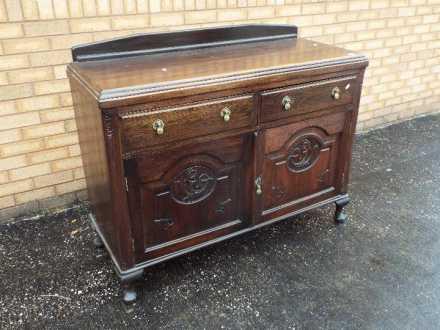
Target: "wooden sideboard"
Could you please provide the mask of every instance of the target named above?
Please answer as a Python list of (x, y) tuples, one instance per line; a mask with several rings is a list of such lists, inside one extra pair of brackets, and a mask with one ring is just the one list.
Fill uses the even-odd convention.
[(73, 47), (73, 60), (68, 69), (89, 196), (93, 211), (90, 217), (98, 235), (97, 244), (103, 243), (109, 252), (122, 283), (124, 301), (129, 302), (136, 300), (135, 281), (141, 277), (146, 267), (329, 203), (336, 203), (335, 221), (344, 223), (346, 216), (342, 209), (348, 202), (347, 188), (350, 170), (351, 152), (363, 77), (368, 61), (364, 56), (336, 47), (298, 38), (296, 26), (249, 25), (241, 26), (141, 35)]

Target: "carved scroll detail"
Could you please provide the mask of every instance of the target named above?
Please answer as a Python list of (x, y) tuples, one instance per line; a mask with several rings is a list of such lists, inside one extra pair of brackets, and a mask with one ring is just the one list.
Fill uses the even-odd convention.
[(281, 200), (285, 198), (286, 194), (286, 188), (283, 186), (285, 185), (276, 185), (272, 186), (273, 197), (277, 200)]
[(222, 202), (220, 202), (217, 204), (217, 208), (216, 208), (215, 212), (221, 214), (225, 213), (226, 208), (227, 204), (231, 203), (232, 201), (232, 199), (230, 198), (228, 198)]
[(328, 179), (329, 173), (330, 172), (329, 169), (325, 169), (320, 175), (318, 179), (319, 184), (320, 183), (323, 183)]
[(192, 204), (200, 201), (208, 197), (213, 191), (215, 187), (217, 179), (213, 170), (207, 166), (201, 165), (192, 165), (194, 166), (187, 167), (174, 178), (171, 184), (171, 192), (173, 199), (182, 204)]

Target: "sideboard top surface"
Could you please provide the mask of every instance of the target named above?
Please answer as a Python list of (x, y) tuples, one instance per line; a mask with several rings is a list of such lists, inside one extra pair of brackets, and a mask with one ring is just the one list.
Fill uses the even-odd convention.
[(185, 87), (192, 83), (206, 84), (216, 80), (240, 79), (255, 75), (262, 75), (274, 73), (280, 70), (293, 70), (300, 68), (312, 68), (356, 62), (368, 62), (364, 56), (336, 47), (300, 38), (289, 38), (277, 40), (219, 46), (213, 47), (117, 58), (79, 62), (75, 62), (69, 65), (69, 70), (78, 77), (95, 95), (101, 101), (117, 97), (121, 98), (138, 94)]

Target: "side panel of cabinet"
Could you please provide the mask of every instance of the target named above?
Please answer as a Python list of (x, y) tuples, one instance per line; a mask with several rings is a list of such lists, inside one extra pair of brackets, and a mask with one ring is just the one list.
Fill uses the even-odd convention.
[(123, 187), (123, 176), (118, 123), (115, 116), (110, 113), (102, 112), (98, 105), (96, 100), (74, 75), (69, 74), (69, 78), (72, 94), (79, 139), (87, 186), (88, 196), (96, 222), (96, 226), (106, 242), (111, 253), (121, 269), (125, 270), (131, 268), (134, 264), (134, 259), (131, 241), (131, 229), (129, 225), (129, 217), (125, 191)]
[(327, 199), (340, 193), (343, 176), (339, 168), (344, 165), (340, 162), (344, 157), (343, 138), (347, 123), (353, 112), (343, 109), (327, 116), (289, 124), (264, 130), (264, 155), (261, 160), (262, 164), (262, 193), (260, 203), (260, 216), (258, 221), (262, 222), (288, 214), (305, 206)]
[(135, 221), (137, 249), (139, 260), (155, 258), (232, 232), (246, 226), (249, 222), (251, 207), (243, 196), (246, 192), (248, 173), (252, 163), (253, 133), (197, 145), (142, 154), (131, 160), (126, 160), (126, 170), (128, 174), (132, 221)]

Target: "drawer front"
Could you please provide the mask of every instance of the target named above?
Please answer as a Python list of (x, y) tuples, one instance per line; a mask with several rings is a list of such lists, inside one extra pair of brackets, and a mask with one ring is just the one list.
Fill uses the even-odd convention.
[(241, 128), (251, 126), (256, 123), (256, 114), (254, 108), (253, 95), (246, 95), (238, 97), (225, 99), (193, 105), (181, 107), (163, 109), (146, 113), (129, 113), (120, 115), (123, 122), (123, 141), (124, 151), (129, 151), (151, 146), (189, 138), (221, 132), (227, 130)]
[(356, 76), (349, 76), (343, 78), (333, 79), (304, 84), (282, 89), (273, 90), (262, 93), (262, 106), (261, 121), (266, 122), (301, 114), (307, 112), (311, 112), (331, 107), (352, 103), (353, 97), (353, 91), (355, 90)]

